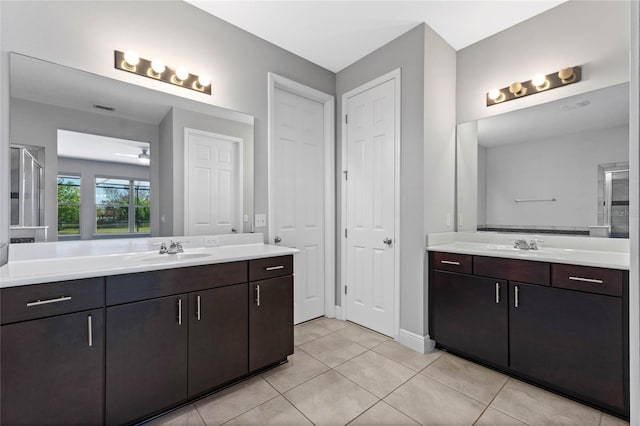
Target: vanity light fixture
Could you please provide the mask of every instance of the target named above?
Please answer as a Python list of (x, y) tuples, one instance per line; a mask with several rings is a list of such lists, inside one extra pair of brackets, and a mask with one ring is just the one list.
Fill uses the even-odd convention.
[(149, 60), (139, 57), (138, 54), (132, 51), (123, 52), (115, 50), (114, 52), (115, 68), (121, 70), (186, 88), (202, 93), (211, 94), (211, 78), (205, 75), (199, 76), (188, 72), (186, 68), (181, 67), (174, 69), (167, 66), (160, 60)]
[(486, 106), (490, 106), (507, 101), (523, 97), (575, 83), (581, 80), (581, 66), (575, 66), (573, 67), (565, 68), (553, 73), (545, 75), (540, 74), (535, 76), (531, 80), (523, 82), (515, 82), (508, 86), (501, 89), (492, 89), (486, 93)]

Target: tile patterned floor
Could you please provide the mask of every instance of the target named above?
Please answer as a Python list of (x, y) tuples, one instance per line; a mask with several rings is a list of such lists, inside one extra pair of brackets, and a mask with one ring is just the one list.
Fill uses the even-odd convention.
[(295, 352), (285, 364), (153, 421), (149, 425), (293, 425), (530, 425), (568, 425), (623, 426), (629, 423), (452, 355), (437, 350), (428, 354), (419, 354), (379, 334), (350, 323), (333, 319), (321, 318), (295, 327)]

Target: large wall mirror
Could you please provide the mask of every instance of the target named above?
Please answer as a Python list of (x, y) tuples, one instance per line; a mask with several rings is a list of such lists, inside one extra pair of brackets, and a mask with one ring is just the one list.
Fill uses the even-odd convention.
[(629, 88), (627, 83), (459, 125), (457, 135), (457, 231), (473, 232), (478, 231), (573, 235), (621, 238), (629, 238)]
[(18, 54), (10, 53), (11, 235), (12, 243), (148, 236), (173, 236), (241, 232), (251, 232), (253, 228), (254, 116), (138, 86)]

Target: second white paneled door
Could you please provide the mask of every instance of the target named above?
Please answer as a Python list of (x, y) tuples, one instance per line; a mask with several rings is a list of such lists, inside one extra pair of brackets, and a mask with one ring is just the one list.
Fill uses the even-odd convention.
[(242, 201), (243, 197), (242, 170), (242, 139), (193, 129), (185, 128), (185, 226), (184, 231), (185, 235), (201, 235), (242, 232)]
[(325, 255), (324, 180), (324, 121), (323, 104), (308, 98), (275, 87), (273, 91), (272, 131), (270, 145), (270, 229), (271, 243), (296, 248), (301, 252), (295, 256), (294, 322), (299, 323), (325, 314)]
[(396, 114), (396, 80), (389, 79), (367, 89), (345, 95), (347, 116), (346, 131), (346, 249), (345, 258), (346, 266), (346, 314), (347, 319), (387, 335), (394, 336), (395, 297), (395, 260), (396, 256), (395, 207), (396, 202), (395, 189), (396, 126), (398, 125)]

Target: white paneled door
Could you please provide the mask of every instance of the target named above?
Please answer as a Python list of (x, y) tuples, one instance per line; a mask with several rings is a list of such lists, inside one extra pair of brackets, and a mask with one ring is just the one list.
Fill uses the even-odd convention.
[(242, 173), (242, 139), (188, 128), (185, 131), (185, 235), (201, 235), (242, 232), (242, 202), (243, 196)]
[(347, 98), (346, 151), (346, 269), (346, 313), (347, 319), (389, 336), (394, 336), (394, 301), (395, 253), (395, 159), (396, 128), (395, 103), (395, 80), (388, 80), (376, 86)]
[(299, 323), (325, 314), (325, 244), (324, 191), (324, 108), (322, 103), (289, 92), (276, 87), (273, 92), (272, 135), (270, 150), (270, 211), (271, 216), (270, 229), (271, 243), (296, 248), (301, 252), (295, 256), (294, 322)]

